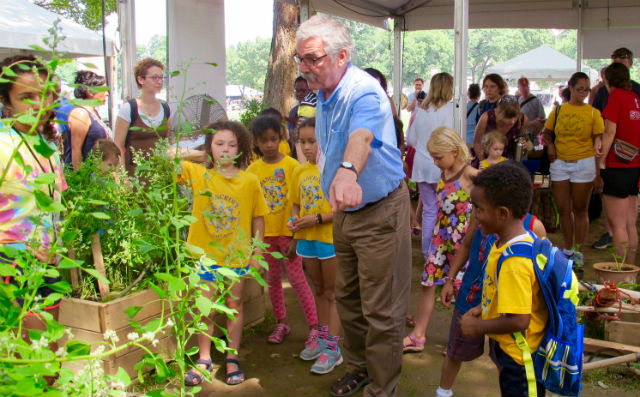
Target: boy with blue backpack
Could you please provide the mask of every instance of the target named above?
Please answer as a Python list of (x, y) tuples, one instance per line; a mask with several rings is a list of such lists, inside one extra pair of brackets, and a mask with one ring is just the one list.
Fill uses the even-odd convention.
[(582, 342), (581, 327), (576, 325), (575, 302), (577, 295), (577, 283), (571, 270), (572, 263), (545, 239), (539, 239), (525, 230), (522, 220), (531, 202), (532, 187), (529, 175), (521, 164), (509, 161), (492, 166), (475, 177), (471, 197), (476, 217), (483, 233), (500, 235), (489, 253), (483, 283), (481, 304), (468, 311), (460, 320), (460, 328), (465, 335), (487, 334), (490, 338), (490, 356), (499, 369), (499, 381), (502, 396), (545, 396), (545, 389), (564, 395), (578, 395), (580, 390), (580, 378), (582, 367)]

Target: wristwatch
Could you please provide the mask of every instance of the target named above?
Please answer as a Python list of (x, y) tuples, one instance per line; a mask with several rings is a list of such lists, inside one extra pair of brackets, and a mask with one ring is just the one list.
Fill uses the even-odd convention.
[(341, 168), (344, 168), (353, 171), (358, 177), (358, 172), (355, 167), (352, 163), (347, 161), (343, 161), (340, 165)]

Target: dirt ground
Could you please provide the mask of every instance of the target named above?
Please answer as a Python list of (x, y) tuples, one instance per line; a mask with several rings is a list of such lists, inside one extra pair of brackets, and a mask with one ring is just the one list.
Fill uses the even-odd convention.
[[(281, 345), (269, 345), (266, 340), (274, 321), (269, 312), (264, 323), (245, 332), (240, 351), (240, 360), (248, 380), (237, 386), (227, 386), (224, 382), (224, 367), (214, 375), (214, 383), (205, 383), (199, 396), (326, 396), (332, 383), (347, 372), (344, 364), (329, 374), (318, 376), (309, 372), (312, 362), (301, 361), (298, 356), (308, 332), (301, 309), (289, 284), (285, 282), (285, 295), (289, 319), (292, 326), (292, 332)], [(438, 386), (443, 357), (442, 352), (447, 342), (451, 311), (438, 303), (427, 333), (428, 339), (424, 353), (405, 355), (398, 394), (402, 396), (433, 396)], [(482, 357), (472, 362), (464, 364), (454, 386), (456, 396), (499, 396), (498, 372), (486, 353)], [(589, 377), (584, 383), (583, 396), (598, 396), (602, 395), (629, 396), (638, 395), (637, 381), (619, 382), (612, 378)], [(584, 249), (585, 259), (585, 280), (595, 280), (592, 263), (609, 258), (608, 252), (591, 249), (590, 244), (604, 232), (598, 219), (592, 224), (588, 239), (588, 247)], [(413, 276), (410, 311), (415, 313), (423, 264), (419, 241), (413, 241)], [(213, 359), (217, 370), (223, 363), (223, 355), (218, 355)], [(556, 233), (549, 236), (557, 244), (561, 242), (561, 234)], [(621, 377), (633, 377), (624, 373)], [(356, 396), (363, 395), (360, 391)]]

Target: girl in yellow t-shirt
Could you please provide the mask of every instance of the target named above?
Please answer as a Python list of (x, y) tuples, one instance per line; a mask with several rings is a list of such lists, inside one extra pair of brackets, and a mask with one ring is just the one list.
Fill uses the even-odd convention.
[(332, 223), (333, 214), (330, 206), (323, 194), (320, 182), (320, 175), (316, 160), (318, 148), (315, 132), (315, 117), (303, 120), (299, 127), (297, 136), (302, 152), (309, 161), (296, 168), (293, 174), (290, 198), (292, 205), (292, 216), (287, 224), (297, 242), (297, 254), (302, 257), (302, 262), (315, 287), (319, 329), (311, 331), (312, 340), (299, 355), (302, 360), (316, 360), (310, 371), (321, 375), (330, 372), (343, 361), (338, 345), (340, 322), (336, 307), (334, 290), (337, 267), (337, 260), (333, 244)]
[(313, 339), (311, 331), (317, 328), (318, 321), (314, 298), (303, 271), (301, 258), (295, 252), (296, 245), (291, 232), (287, 227), (287, 220), (291, 213), (291, 204), (289, 200), (289, 191), (292, 186), (293, 171), (299, 164), (296, 160), (279, 152), (278, 146), (283, 137), (283, 128), (278, 118), (270, 115), (264, 115), (256, 118), (250, 127), (254, 138), (254, 151), (261, 157), (247, 168), (247, 172), (255, 174), (259, 180), (270, 212), (265, 217), (265, 241), (268, 245), (269, 254), (264, 256), (268, 264), (267, 281), (269, 288), (269, 295), (277, 322), (274, 330), (268, 337), (268, 343), (280, 344), (291, 331), (287, 320), (282, 283), (282, 264), (284, 264), (288, 278), (296, 293), (303, 310), (310, 334), (305, 345), (309, 345)]
[[(251, 237), (262, 238), (264, 234), (264, 217), (268, 211), (258, 180), (254, 175), (241, 170), (247, 166), (251, 148), (251, 136), (239, 122), (221, 121), (211, 124), (207, 128), (216, 131), (206, 136), (204, 151), (184, 150), (177, 154), (184, 159), (201, 159), (208, 157), (212, 162), (212, 168), (186, 161), (182, 161), (182, 168), (177, 182), (188, 185), (193, 191), (193, 203), (192, 216), (197, 219), (190, 226), (187, 242), (204, 250), (207, 259), (215, 260), (215, 264), (202, 265), (201, 279), (212, 282), (217, 280), (216, 269), (223, 267), (232, 269), (240, 276), (245, 275), (251, 266), (259, 266), (253, 256), (261, 252), (251, 252)], [(232, 286), (225, 305), (237, 311), (234, 321), (227, 318), (228, 345), (238, 351), (242, 334), (243, 318), (242, 292), (244, 283), (244, 279)], [(192, 386), (200, 384), (203, 379), (202, 370), (211, 371), (213, 367), (210, 352), (213, 322), (205, 334), (198, 334), (199, 358), (196, 363), (199, 369), (193, 368), (185, 374), (185, 384)], [(242, 383), (246, 378), (237, 360), (237, 354), (226, 353), (226, 384), (233, 385)], [(211, 299), (214, 288), (202, 291), (205, 297)], [(237, 251), (243, 251), (245, 255), (239, 255)]]
[(507, 143), (507, 139), (506, 136), (498, 131), (494, 130), (483, 137), (483, 147), (485, 159), (480, 162), (480, 169), (484, 169), (501, 162), (505, 160), (503, 153)]

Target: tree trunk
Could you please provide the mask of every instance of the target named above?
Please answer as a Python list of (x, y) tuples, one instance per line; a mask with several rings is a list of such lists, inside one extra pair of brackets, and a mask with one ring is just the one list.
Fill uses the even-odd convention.
[(293, 89), (294, 81), (298, 72), (297, 66), (292, 57), (295, 52), (295, 40), (299, 14), (299, 7), (286, 0), (274, 0), (273, 25), (273, 34), (264, 89), (264, 101), (268, 106), (276, 108), (284, 115), (288, 115), (289, 110), (296, 104)]

